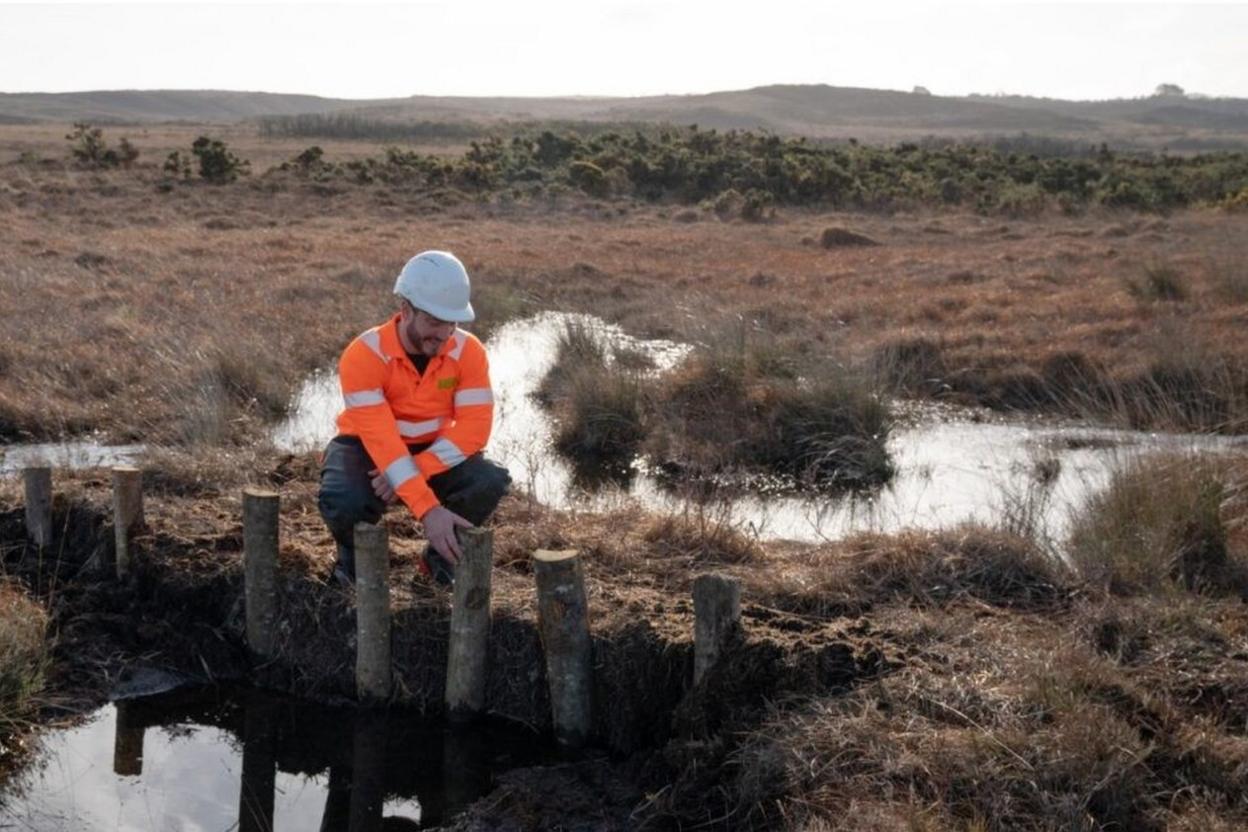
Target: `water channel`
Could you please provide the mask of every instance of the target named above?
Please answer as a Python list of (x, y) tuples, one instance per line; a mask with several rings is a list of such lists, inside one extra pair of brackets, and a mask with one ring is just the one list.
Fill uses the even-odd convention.
[[(634, 499), (653, 511), (710, 511), (760, 537), (814, 542), (835, 539), (863, 530), (889, 532), (907, 528), (942, 528), (966, 521), (995, 522), (1005, 511), (1027, 510), (1036, 517), (1041, 531), (1059, 540), (1074, 508), (1105, 483), (1114, 467), (1134, 454), (1162, 451), (1219, 451), (1248, 448), (1246, 439), (1183, 434), (1146, 433), (1067, 423), (986, 421), (944, 413), (915, 420), (893, 432), (887, 443), (899, 473), (888, 487), (872, 493), (837, 497), (822, 495), (751, 495), (708, 506), (689, 507), (654, 477), (639, 471), (626, 488), (588, 492), (577, 485), (571, 466), (551, 449), (552, 421), (532, 396), (555, 360), (558, 338), (569, 322), (591, 328), (613, 347), (646, 353), (661, 372), (678, 362), (689, 348), (667, 341), (640, 341), (591, 316), (548, 312), (500, 326), (487, 344), (496, 399), (496, 421), (488, 452), (509, 467), (515, 481), (540, 503), (561, 509), (607, 510)], [(308, 380), (298, 394), (290, 418), (275, 430), (274, 443), (292, 452), (320, 448), (334, 433), (334, 419), (342, 404), (336, 373), (323, 371)]]
[(17, 776), (0, 797), (0, 828), (41, 832), (111, 832), (264, 830), (359, 832), (424, 828), (446, 821), (493, 788), (497, 774), (513, 768), (545, 762), (550, 755), (530, 732), (507, 724), (494, 724), (468, 732), (451, 732), (403, 713), (326, 707), (251, 689), (193, 688), (114, 702), (69, 728), (44, 731), (36, 763)]

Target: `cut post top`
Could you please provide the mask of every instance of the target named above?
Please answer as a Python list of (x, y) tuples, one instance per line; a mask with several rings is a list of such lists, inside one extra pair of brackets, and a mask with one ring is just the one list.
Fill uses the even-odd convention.
[(277, 499), (280, 495), (276, 492), (271, 490), (258, 487), (245, 487), (243, 491), (244, 495), (251, 498), (268, 499)]
[(539, 549), (534, 552), (533, 559), (546, 563), (555, 563), (564, 561), (578, 556), (579, 550), (575, 549), (553, 550)]

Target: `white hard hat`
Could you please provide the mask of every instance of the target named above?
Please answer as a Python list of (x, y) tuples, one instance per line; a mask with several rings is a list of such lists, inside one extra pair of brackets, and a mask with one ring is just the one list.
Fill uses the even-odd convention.
[(430, 250), (416, 255), (407, 262), (397, 277), (393, 293), (405, 299), (413, 306), (441, 320), (462, 323), (474, 320), (475, 313), (470, 302), (470, 282), (465, 267), (454, 255), (447, 252)]

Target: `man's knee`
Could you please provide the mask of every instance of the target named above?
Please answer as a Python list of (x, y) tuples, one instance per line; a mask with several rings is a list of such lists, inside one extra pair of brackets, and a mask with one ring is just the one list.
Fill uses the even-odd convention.
[(507, 469), (477, 454), (453, 470), (454, 476), (440, 482), (435, 477), (430, 483), (436, 492), (443, 491), (438, 496), (446, 506), (474, 524), (480, 525), (492, 514), (510, 486), (511, 478)]
[(377, 522), (384, 511), (384, 505), (372, 490), (370, 480), (366, 473), (369, 462), (362, 447), (336, 439), (327, 449), (321, 475), (321, 483), (318, 498), (318, 507), (323, 518), (335, 536), (341, 540), (343, 535), (349, 536), (356, 522)]
[(335, 534), (352, 530), (357, 522), (377, 522), (382, 513), (378, 505), (379, 501), (371, 491), (361, 488), (358, 484), (338, 483), (327, 483), (323, 481), (318, 497), (318, 508), (323, 519)]
[(507, 469), (489, 460), (485, 460), (481, 477), (482, 499), (489, 504), (489, 513), (492, 513), (509, 489), (511, 482), (511, 478)]

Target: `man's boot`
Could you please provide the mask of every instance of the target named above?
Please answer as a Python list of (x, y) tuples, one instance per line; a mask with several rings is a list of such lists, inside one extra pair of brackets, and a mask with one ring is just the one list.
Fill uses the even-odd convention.
[(355, 568), (354, 549), (338, 543), (337, 548), (338, 558), (332, 572), (332, 579), (344, 587), (351, 587), (355, 581)]

